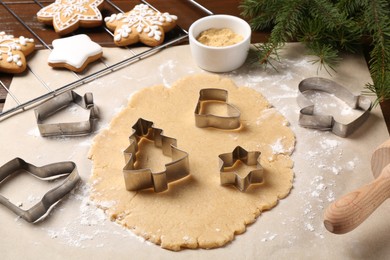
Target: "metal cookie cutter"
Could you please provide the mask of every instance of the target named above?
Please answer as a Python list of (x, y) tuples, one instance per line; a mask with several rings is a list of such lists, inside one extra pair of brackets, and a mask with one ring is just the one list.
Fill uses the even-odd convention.
[[(247, 190), (248, 187), (252, 184), (257, 184), (263, 182), (263, 169), (260, 163), (260, 152), (258, 151), (249, 152), (240, 146), (238, 146), (230, 153), (220, 154), (219, 157), (220, 173), (220, 177), (221, 185), (233, 185), (242, 192)], [(250, 171), (246, 176), (241, 176), (236, 172), (234, 170), (232, 171), (228, 168), (232, 168), (237, 161), (240, 161), (249, 166), (256, 165), (257, 169)]]
[[(228, 95), (228, 91), (223, 89), (210, 88), (206, 89), (202, 89), (200, 90), (198, 102), (194, 113), (195, 115), (195, 122), (196, 126), (202, 128), (209, 127), (213, 127), (223, 129), (235, 129), (240, 127), (240, 110), (231, 104), (227, 103)], [(221, 102), (226, 103), (227, 111), (227, 116), (219, 116), (211, 114), (206, 113), (206, 114), (201, 113), (202, 105), (208, 101)]]
[[(302, 108), (300, 111), (299, 124), (303, 127), (311, 128), (321, 130), (330, 130), (335, 134), (341, 137), (346, 137), (354, 131), (368, 118), (372, 103), (368, 98), (360, 95), (356, 96), (350, 92), (346, 88), (331, 80), (318, 77), (303, 79), (299, 84), (299, 94), (297, 98), (298, 104)], [(336, 121), (332, 115), (326, 115), (314, 114), (314, 109), (315, 105), (302, 94), (306, 91), (320, 91), (335, 95), (337, 97), (342, 100), (353, 109), (362, 110), (363, 112), (358, 118), (346, 124), (341, 123)]]
[(6, 198), (0, 194), (0, 204), (2, 204), (19, 216), (29, 222), (35, 222), (43, 218), (52, 206), (67, 194), (76, 186), (80, 179), (75, 163), (71, 162), (63, 162), (46, 165), (41, 167), (37, 167), (24, 161), (23, 159), (16, 158), (0, 167), (0, 184), (3, 184), (10, 175), (18, 173), (23, 170), (43, 180), (59, 178), (67, 175), (67, 177), (62, 184), (49, 191), (42, 197), (41, 201), (29, 209), (28, 210), (24, 210), (13, 204)]
[[(45, 137), (49, 136), (64, 135), (62, 136), (83, 135), (88, 134), (92, 132), (94, 123), (98, 117), (98, 110), (93, 101), (93, 97), (92, 93), (86, 93), (83, 97), (73, 91), (67, 91), (45, 102), (35, 109), (35, 114), (37, 122), (38, 127), (41, 135)], [(63, 108), (68, 107), (72, 102), (79, 106), (90, 111), (89, 119), (85, 121), (65, 123), (61, 123), (47, 124), (43, 123), (43, 121)]]
[[(173, 138), (162, 135), (163, 130), (153, 127), (153, 122), (140, 118), (133, 126), (133, 132), (129, 138), (130, 144), (124, 152), (126, 166), (123, 169), (126, 189), (132, 191), (150, 188), (154, 188), (154, 192), (161, 192), (168, 189), (168, 183), (178, 180), (188, 175), (189, 175), (189, 164), (188, 153), (185, 152), (177, 148), (177, 141)], [(172, 157), (172, 162), (165, 165), (165, 170), (160, 172), (152, 172), (151, 169), (146, 168), (140, 169), (135, 169), (136, 158), (136, 154), (138, 150), (138, 144), (142, 138), (145, 138), (154, 141), (155, 146), (161, 148), (164, 155)]]

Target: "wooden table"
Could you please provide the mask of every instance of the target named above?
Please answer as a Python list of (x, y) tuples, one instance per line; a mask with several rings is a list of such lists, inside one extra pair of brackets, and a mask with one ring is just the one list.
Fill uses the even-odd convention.
[[(49, 46), (53, 39), (58, 38), (58, 36), (50, 26), (46, 26), (38, 22), (36, 18), (36, 14), (42, 6), (47, 5), (54, 0), (0, 0), (0, 31), (4, 31), (8, 34), (12, 34), (16, 36), (22, 36), (34, 38), (37, 45), (37, 49), (43, 49), (46, 47), (27, 29), (21, 23), (15, 16), (16, 15), (42, 39)], [(178, 25), (187, 31), (189, 26), (196, 20), (208, 14), (194, 5), (193, 1), (186, 0), (166, 0), (162, 1), (154, 0), (147, 1), (161, 11), (166, 11), (172, 14), (177, 14), (179, 17)], [(239, 5), (242, 0), (209, 1), (203, 0), (196, 1), (215, 14), (227, 14), (240, 16), (240, 12)], [(106, 47), (113, 46), (112, 37), (105, 32), (103, 28), (95, 28), (86, 30), (82, 29), (77, 30), (76, 33), (87, 33), (96, 42)], [(112, 13), (117, 13), (116, 6), (123, 10), (128, 10), (140, 2), (133, 0), (112, 0), (107, 3), (102, 11), (104, 17)], [(265, 42), (270, 32), (254, 32), (252, 36), (252, 42)], [(390, 129), (390, 104), (384, 103), (381, 106), (388, 129)], [(12, 80), (12, 75), (3, 73), (0, 73), (0, 80), (9, 88)], [(7, 94), (6, 90), (0, 87), (0, 111), (2, 110)]]

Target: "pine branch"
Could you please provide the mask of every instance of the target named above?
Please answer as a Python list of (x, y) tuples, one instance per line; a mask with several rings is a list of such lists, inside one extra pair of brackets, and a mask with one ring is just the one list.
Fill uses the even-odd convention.
[(315, 64), (319, 64), (319, 66), (317, 70), (317, 72), (323, 68), (329, 73), (327, 74), (331, 74), (330, 70), (336, 72), (335, 67), (340, 61), (341, 59), (339, 56), (338, 51), (331, 46), (329, 45), (323, 44), (319, 42), (315, 42), (307, 45), (307, 46), (309, 50), (309, 55), (313, 55), (317, 56), (317, 59), (313, 60), (312, 63)]
[(344, 10), (349, 17), (359, 16), (363, 7), (365, 6), (366, 1), (364, 0), (340, 0), (342, 1), (337, 1), (336, 5), (339, 10)]
[(278, 52), (281, 48), (280, 44), (266, 43), (264, 43), (260, 44), (255, 44), (252, 46), (256, 49), (252, 50), (253, 55), (248, 55), (254, 57), (254, 58), (251, 63), (256, 63), (261, 65), (265, 68), (269, 67), (270, 65), (273, 69), (277, 70), (275, 64), (273, 63), (280, 63), (280, 59), (278, 53)]
[(312, 4), (310, 4), (308, 10), (310, 14), (310, 16), (319, 20), (326, 26), (328, 30), (333, 30), (341, 28), (344, 24), (346, 19), (332, 3), (326, 0), (311, 0)]
[(367, 23), (367, 27), (372, 37), (372, 44), (373, 48), (370, 53), (371, 58), (369, 62), (371, 75), (373, 80), (373, 84), (367, 84), (367, 88), (377, 94), (379, 101), (382, 101), (386, 99), (390, 99), (390, 26), (390, 6), (388, 1), (380, 0), (367, 1), (367, 10), (365, 18)]
[(276, 15), (275, 21), (275, 25), (271, 33), (270, 41), (275, 44), (282, 43), (286, 42), (294, 38), (299, 28), (300, 18), (306, 16), (305, 7), (306, 0), (285, 0), (283, 5), (280, 8)]
[(261, 30), (270, 29), (274, 24), (275, 19), (278, 11), (278, 6), (284, 1), (278, 0), (274, 1), (260, 0), (246, 0), (242, 1), (239, 7), (242, 11), (241, 15), (245, 17), (251, 17), (252, 21), (251, 25), (253, 30)]

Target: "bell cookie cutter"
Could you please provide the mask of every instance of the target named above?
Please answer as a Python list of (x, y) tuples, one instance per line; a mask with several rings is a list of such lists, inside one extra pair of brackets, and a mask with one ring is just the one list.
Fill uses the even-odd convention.
[[(133, 126), (133, 132), (129, 138), (130, 144), (124, 152), (125, 161), (126, 165), (123, 169), (126, 189), (130, 191), (143, 190), (141, 189), (154, 188), (154, 192), (161, 192), (168, 189), (168, 183), (181, 179), (189, 175), (189, 162), (188, 153), (177, 148), (177, 143), (176, 139), (162, 135), (163, 130), (153, 127), (153, 122), (140, 118)], [(155, 146), (161, 148), (163, 154), (172, 158), (172, 162), (165, 164), (165, 170), (160, 172), (152, 172), (151, 169), (146, 168), (136, 169), (135, 165), (137, 161), (136, 153), (138, 152), (138, 145), (142, 138), (146, 138), (153, 141)]]
[[(205, 89), (201, 89), (199, 94), (199, 98), (194, 112), (195, 118), (195, 123), (197, 127), (202, 128), (209, 127), (213, 127), (223, 129), (236, 129), (240, 127), (240, 116), (241, 114), (239, 109), (232, 105), (227, 102), (228, 98), (228, 91), (223, 89), (209, 88)], [(219, 102), (226, 103), (227, 111), (226, 111), (228, 116), (220, 116), (207, 113), (203, 115), (202, 111), (203, 103), (210, 102)]]
[[(341, 137), (346, 137), (357, 129), (368, 117), (372, 106), (372, 102), (369, 98), (359, 95), (357, 96), (353, 94), (345, 88), (332, 80), (318, 77), (313, 77), (302, 80), (299, 84), (299, 94), (297, 98), (297, 102), (301, 108), (299, 119), (299, 125), (303, 127), (321, 130), (330, 130), (335, 134)], [(357, 118), (346, 124), (341, 123), (335, 120), (333, 116), (327, 115), (315, 114), (314, 109), (315, 105), (302, 94), (307, 91), (319, 91), (331, 94), (343, 101), (349, 106), (354, 109), (363, 111), (363, 113)]]
[[(220, 178), (221, 185), (233, 185), (239, 190), (243, 192), (252, 184), (259, 184), (263, 182), (263, 169), (260, 163), (260, 157), (261, 153), (259, 151), (255, 151), (249, 152), (240, 146), (238, 146), (230, 153), (219, 154)], [(256, 165), (256, 169), (249, 172), (244, 176), (240, 176), (237, 172), (231, 169), (237, 161), (240, 161), (248, 166), (252, 166)]]
[(38, 167), (26, 162), (20, 158), (15, 158), (0, 167), (0, 185), (4, 185), (4, 183), (8, 177), (14, 174), (19, 174), (23, 172), (27, 172), (40, 179), (45, 180), (50, 180), (62, 177), (67, 176), (65, 180), (58, 186), (52, 189), (45, 194), (40, 201), (28, 210), (24, 210), (13, 204), (6, 198), (0, 194), (0, 203), (28, 222), (32, 223), (40, 220), (44, 218), (52, 207), (55, 204), (74, 188), (75, 188), (80, 179), (77, 169), (76, 164), (72, 162), (60, 162)]
[[(83, 97), (73, 91), (67, 91), (43, 103), (38, 107), (34, 110), (39, 131), (40, 131), (41, 136), (47, 137), (50, 136), (70, 136), (85, 135), (91, 133), (95, 122), (98, 118), (98, 110), (93, 101), (93, 97), (92, 93), (86, 93)], [(63, 108), (68, 107), (72, 103), (73, 103), (85, 109), (89, 110), (89, 118), (85, 121), (61, 123), (49, 123), (45, 124), (43, 121)]]

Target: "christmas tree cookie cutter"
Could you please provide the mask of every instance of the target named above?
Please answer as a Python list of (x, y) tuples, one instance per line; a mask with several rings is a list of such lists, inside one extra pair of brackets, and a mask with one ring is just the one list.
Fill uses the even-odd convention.
[[(238, 146), (230, 153), (219, 154), (220, 177), (220, 181), (221, 185), (234, 185), (239, 191), (245, 192), (251, 184), (259, 184), (263, 182), (263, 169), (260, 163), (260, 157), (261, 153), (258, 151), (253, 151), (249, 152), (240, 146)], [(240, 176), (233, 168), (237, 161), (240, 161), (245, 164), (249, 166), (256, 166), (256, 169), (250, 171), (244, 176)]]
[[(41, 136), (47, 137), (48, 136), (66, 136), (85, 135), (91, 133), (96, 120), (98, 119), (98, 110), (93, 101), (93, 97), (92, 93), (87, 93), (83, 96), (81, 96), (72, 90), (63, 93), (49, 100), (42, 104), (34, 110), (39, 131), (40, 131)], [(73, 103), (89, 111), (89, 116), (88, 120), (84, 121), (75, 122), (57, 123), (44, 123), (44, 120), (50, 117), (50, 116), (67, 107)]]
[[(299, 84), (299, 93), (297, 99), (298, 104), (301, 107), (299, 119), (299, 125), (303, 127), (321, 130), (329, 130), (341, 137), (346, 137), (360, 127), (368, 117), (372, 106), (372, 102), (369, 98), (359, 95), (355, 95), (339, 84), (331, 80), (318, 77), (313, 77), (302, 80)], [(363, 111), (359, 117), (346, 124), (336, 121), (332, 115), (315, 114), (314, 110), (315, 105), (304, 96), (305, 91), (312, 91), (325, 92), (333, 95), (343, 101), (352, 108), (358, 110)]]
[(76, 164), (72, 162), (60, 162), (38, 167), (26, 162), (20, 158), (15, 158), (0, 167), (0, 187), (6, 183), (8, 177), (14, 174), (19, 174), (25, 172), (27, 172), (40, 179), (45, 180), (50, 180), (62, 177), (67, 176), (65, 180), (58, 186), (49, 191), (42, 197), (41, 201), (36, 204), (28, 210), (24, 210), (12, 203), (5, 197), (0, 194), (0, 203), (28, 222), (32, 223), (41, 220), (46, 217), (51, 208), (68, 193), (75, 188), (80, 179), (77, 169)]
[[(153, 127), (153, 122), (141, 118), (132, 126), (133, 132), (129, 137), (130, 145), (124, 150), (125, 164), (123, 171), (126, 189), (130, 191), (135, 191), (144, 189), (153, 188), (155, 192), (161, 192), (168, 189), (168, 183), (181, 179), (189, 175), (189, 162), (188, 153), (177, 148), (177, 140), (173, 138), (163, 135), (163, 130)], [(152, 170), (148, 168), (142, 168), (138, 169), (134, 166), (137, 162), (137, 158), (136, 154), (139, 150), (139, 143), (143, 137), (144, 138), (154, 141), (154, 145), (162, 149), (162, 154), (172, 157), (172, 162), (165, 164), (165, 170), (158, 172), (152, 172)]]
[[(199, 94), (199, 98), (194, 112), (195, 118), (195, 123), (197, 127), (202, 128), (209, 127), (213, 127), (223, 129), (235, 129), (239, 128), (241, 124), (240, 119), (241, 114), (239, 109), (232, 105), (228, 103), (228, 91), (223, 89), (209, 88), (205, 89), (201, 89)], [(202, 111), (203, 105), (207, 102), (217, 102), (226, 104), (227, 111), (227, 116), (223, 116), (215, 115), (211, 113), (203, 113)]]

